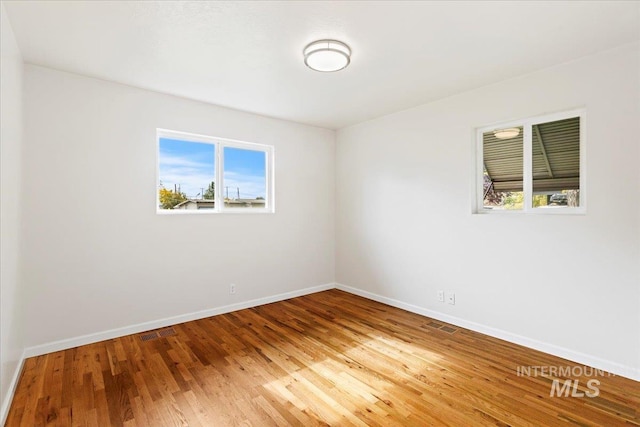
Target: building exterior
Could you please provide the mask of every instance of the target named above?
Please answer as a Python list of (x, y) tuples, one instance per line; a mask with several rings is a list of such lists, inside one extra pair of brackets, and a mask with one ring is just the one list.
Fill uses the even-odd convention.
[(188, 200), (181, 202), (172, 209), (189, 210), (212, 209), (216, 208), (215, 207), (215, 201), (206, 199), (188, 199)]
[[(214, 200), (202, 199), (189, 199), (176, 205), (173, 209), (178, 210), (189, 210), (212, 209), (216, 208)], [(265, 199), (227, 199), (225, 202), (225, 207), (238, 208), (265, 208)]]

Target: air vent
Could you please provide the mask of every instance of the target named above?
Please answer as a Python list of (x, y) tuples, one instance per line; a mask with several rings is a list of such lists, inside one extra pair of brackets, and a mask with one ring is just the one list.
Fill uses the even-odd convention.
[(161, 337), (166, 337), (176, 335), (176, 331), (172, 328), (168, 328), (166, 329), (165, 329), (158, 331), (158, 335)]
[(455, 333), (458, 329), (458, 328), (448, 325), (442, 324), (434, 321), (430, 321), (427, 325), (428, 326), (435, 329), (439, 329), (440, 330), (448, 333), (451, 334)]
[(141, 341), (148, 341), (153, 340), (158, 338), (162, 338), (172, 336), (177, 334), (174, 328), (167, 328), (165, 329), (155, 331), (147, 332), (140, 334), (140, 337)]
[(144, 341), (149, 341), (158, 338), (158, 334), (155, 332), (151, 332), (149, 333), (145, 333), (140, 335), (141, 340)]

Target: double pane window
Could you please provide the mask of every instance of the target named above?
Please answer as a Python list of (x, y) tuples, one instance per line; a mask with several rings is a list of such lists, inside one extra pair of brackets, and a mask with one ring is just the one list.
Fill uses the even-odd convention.
[(576, 212), (584, 211), (584, 111), (574, 111), (484, 128), (478, 130), (478, 212), (507, 211), (538, 212), (549, 212), (553, 211)]
[(232, 211), (273, 212), (273, 169), (273, 147), (262, 145), (162, 130), (158, 130), (158, 172), (157, 211), (162, 212), (228, 212)]

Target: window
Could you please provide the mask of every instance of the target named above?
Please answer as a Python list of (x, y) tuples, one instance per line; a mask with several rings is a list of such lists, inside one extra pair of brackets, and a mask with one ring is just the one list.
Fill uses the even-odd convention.
[(249, 143), (159, 129), (157, 133), (158, 155), (157, 211), (166, 213), (243, 212), (274, 212), (273, 189), (273, 147), (259, 144)]
[(477, 132), (477, 202), (476, 212), (494, 212), (515, 211), (531, 213), (583, 213), (585, 208), (584, 161), (584, 110), (577, 110), (481, 128)]

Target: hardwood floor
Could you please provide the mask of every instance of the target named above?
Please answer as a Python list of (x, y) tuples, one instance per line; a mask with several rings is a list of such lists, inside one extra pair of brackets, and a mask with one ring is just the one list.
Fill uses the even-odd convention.
[[(329, 291), (177, 325), (146, 337), (133, 335), (27, 359), (6, 426), (299, 426), (497, 426), (623, 426), (639, 426), (640, 383), (584, 368), (571, 362), (335, 290)], [(595, 393), (586, 381), (599, 380), (598, 397), (565, 395), (550, 397), (553, 380), (579, 380), (575, 393)], [(519, 366), (576, 367), (569, 377), (551, 375), (540, 368), (527, 376), (517, 375)]]

